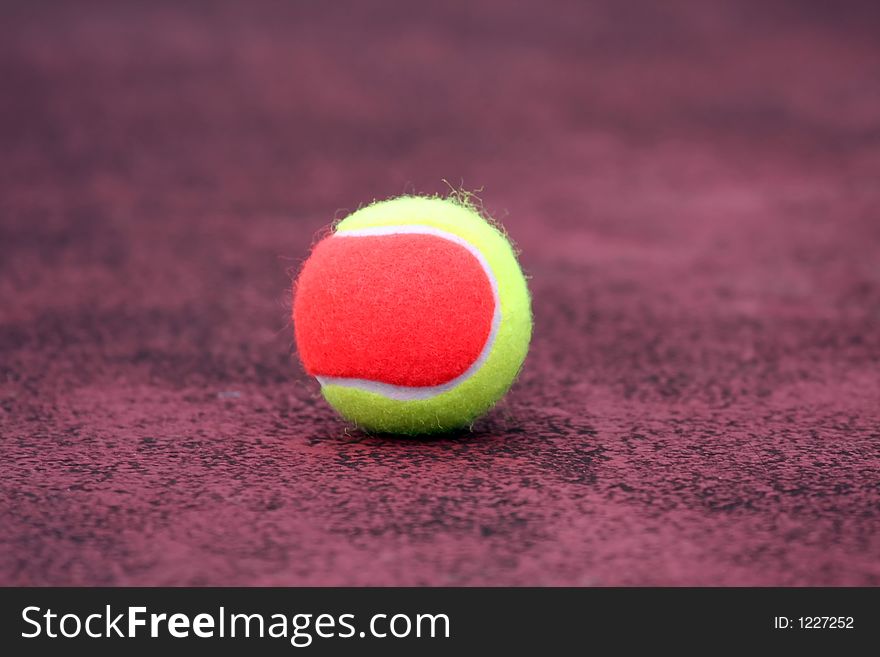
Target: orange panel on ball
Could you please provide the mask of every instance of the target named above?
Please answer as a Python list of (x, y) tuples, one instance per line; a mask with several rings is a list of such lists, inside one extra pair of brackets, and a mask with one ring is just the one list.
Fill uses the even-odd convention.
[(435, 235), (403, 233), (373, 236), (332, 236), (319, 243), (302, 269), (295, 291), (293, 315), (298, 350), (308, 373), (319, 376), (362, 379), (401, 386), (424, 387), (443, 384), (461, 375), (477, 360), (490, 335), (495, 305), (490, 279), (477, 259), (465, 246)]

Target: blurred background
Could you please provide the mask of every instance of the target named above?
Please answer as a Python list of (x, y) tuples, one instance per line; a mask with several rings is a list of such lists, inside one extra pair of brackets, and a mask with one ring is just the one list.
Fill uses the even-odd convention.
[[(2, 2), (0, 19), (0, 584), (879, 584), (880, 459), (880, 12), (876, 3), (768, 2), (256, 2)], [(521, 380), (504, 403), (467, 435), (421, 443), (367, 436), (344, 427), (293, 358), (289, 303), (290, 278), (329, 222), (373, 200), (403, 193), (448, 193), (452, 187), (475, 191), (518, 243), (534, 296), (536, 335)]]

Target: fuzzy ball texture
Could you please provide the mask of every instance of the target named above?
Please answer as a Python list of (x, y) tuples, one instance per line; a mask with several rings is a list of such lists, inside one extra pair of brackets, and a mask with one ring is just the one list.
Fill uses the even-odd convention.
[(531, 305), (527, 285), (511, 245), (502, 232), (482, 217), (465, 199), (407, 196), (372, 204), (353, 213), (337, 225), (334, 233), (317, 244), (303, 267), (294, 287), (293, 319), (298, 353), (307, 372), (317, 378), (327, 401), (347, 419), (365, 430), (410, 434), (441, 432), (467, 426), (505, 395), (519, 371), (528, 350), (532, 329)]

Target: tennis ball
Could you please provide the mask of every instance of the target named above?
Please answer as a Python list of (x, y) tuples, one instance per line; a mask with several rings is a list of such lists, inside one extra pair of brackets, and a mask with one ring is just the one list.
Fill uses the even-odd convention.
[(333, 234), (318, 243), (304, 264), (294, 286), (293, 317), (297, 349), (305, 370), (319, 380), (324, 398), (345, 418), (367, 431), (413, 434), (440, 432), (468, 426), (504, 395), (519, 372), (528, 350), (533, 325), (528, 287), (509, 241), (464, 198), (407, 196), (374, 203), (353, 213), (336, 225)]

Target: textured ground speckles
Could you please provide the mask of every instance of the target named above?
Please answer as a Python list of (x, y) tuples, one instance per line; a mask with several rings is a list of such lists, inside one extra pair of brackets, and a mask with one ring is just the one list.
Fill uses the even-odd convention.
[[(406, 3), (362, 4), (176, 3), (4, 4), (0, 26), (0, 464), (0, 584), (537, 584), (880, 585), (880, 174), (879, 15), (869, 5), (844, 11), (742, 2), (654, 5), (625, 16), (618, 3), (447, 3), (431, 9)], [(444, 190), (443, 179), (477, 188), (523, 250), (537, 316), (533, 349), (517, 387), (473, 432), (419, 442), (346, 430), (293, 360), (289, 279), (329, 220), (378, 196)]]

